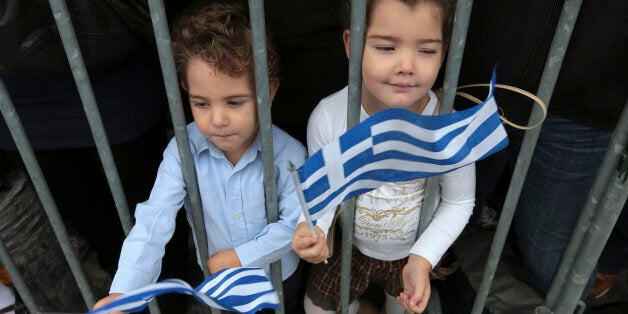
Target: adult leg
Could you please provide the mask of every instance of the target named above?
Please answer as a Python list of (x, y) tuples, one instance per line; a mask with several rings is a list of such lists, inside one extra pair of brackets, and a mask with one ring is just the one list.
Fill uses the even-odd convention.
[[(541, 131), (520, 197), (514, 221), (514, 226), (528, 282), (533, 288), (543, 294), (547, 293), (568, 243), (609, 142), (611, 134), (563, 118), (549, 115), (546, 120)], [(521, 137), (515, 135), (510, 137), (515, 149), (521, 145)], [(588, 295), (592, 280), (583, 295)], [(516, 173), (512, 176), (522, 175)]]

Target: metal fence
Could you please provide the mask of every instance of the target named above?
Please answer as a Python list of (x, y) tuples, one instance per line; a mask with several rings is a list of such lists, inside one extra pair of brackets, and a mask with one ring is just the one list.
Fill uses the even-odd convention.
[[(540, 304), (536, 311), (542, 312), (571, 313), (576, 309), (588, 278), (612, 229), (599, 227), (615, 223), (628, 194), (627, 184), (619, 179), (615, 167), (625, 149), (628, 133), (628, 110), (624, 109), (578, 224), (544, 304)], [(162, 0), (148, 0), (168, 98), (173, 127), (181, 157), (189, 201), (191, 207), (199, 253), (202, 260), (207, 260), (208, 254), (198, 185), (192, 162), (180, 92), (173, 59), (165, 10)], [(118, 174), (99, 113), (97, 104), (64, 0), (49, 0), (87, 117), (125, 233), (130, 231), (132, 223)], [(97, 299), (74, 251), (47, 184), (4, 84), (0, 80), (0, 108), (17, 146), (35, 188), (87, 306), (91, 308)], [(262, 144), (267, 215), (270, 222), (278, 220), (274, 174), (270, 108), (268, 82), (263, 1), (249, 1), (255, 53), (255, 77)], [(510, 184), (477, 296), (473, 308), (473, 313), (481, 313), (497, 268), (526, 175), (513, 177)], [(581, 4), (582, 0), (567, 0), (564, 5), (537, 93), (548, 105)], [(365, 18), (366, 12), (365, 1), (353, 0), (351, 16), (351, 51), (349, 67), (349, 89), (348, 128), (359, 123), (362, 50), (364, 46)], [(446, 69), (441, 114), (451, 112), (458, 80), (473, 1), (459, 0)], [(353, 241), (354, 201), (349, 201), (344, 212), (344, 222), (342, 240), (341, 301), (342, 313), (348, 313), (351, 258), (351, 249)], [(5, 244), (6, 239), (0, 239), (0, 260), (8, 271), (21, 298), (31, 313), (41, 312)], [(515, 165), (515, 173), (526, 174), (541, 128), (537, 128), (526, 132), (521, 151)], [(432, 178), (428, 180), (418, 232), (425, 230), (435, 212), (437, 180)], [(271, 268), (274, 286), (282, 297), (281, 265), (277, 261)], [(428, 309), (429, 313), (440, 313), (437, 296), (434, 286)], [(540, 108), (534, 108), (529, 122), (538, 121), (542, 114)], [(151, 313), (160, 313), (153, 301), (150, 306)], [(208, 276), (208, 269), (204, 269), (204, 275)]]

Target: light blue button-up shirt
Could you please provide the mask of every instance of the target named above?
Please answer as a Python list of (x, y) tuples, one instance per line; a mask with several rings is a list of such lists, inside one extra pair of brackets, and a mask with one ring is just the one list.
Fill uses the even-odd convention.
[[(194, 122), (187, 126), (193, 160), (198, 180), (208, 243), (208, 251), (210, 255), (224, 249), (235, 249), (243, 266), (264, 267), (268, 272), (270, 263), (281, 259), (283, 280), (287, 279), (296, 269), (299, 259), (291, 247), (291, 241), (300, 211), (300, 206), (288, 168), (290, 161), (296, 166), (303, 164), (307, 155), (305, 148), (297, 141), (273, 125), (273, 137), (275, 160), (275, 173), (278, 195), (279, 220), (275, 223), (267, 224), (264, 193), (262, 156), (259, 135), (234, 167), (226, 158), (222, 151), (201, 134)], [(183, 179), (181, 164), (175, 139), (172, 139), (164, 153), (164, 158), (158, 170), (156, 181), (148, 201), (137, 205), (135, 213), (136, 223), (124, 242), (117, 271), (109, 293), (125, 293), (156, 281), (159, 275), (165, 246), (172, 236), (175, 228), (175, 220), (178, 210), (183, 207), (186, 194), (186, 186)], [(192, 227), (189, 205), (185, 204), (188, 220)], [(205, 261), (201, 261), (197, 251), (199, 265), (206, 268)]]

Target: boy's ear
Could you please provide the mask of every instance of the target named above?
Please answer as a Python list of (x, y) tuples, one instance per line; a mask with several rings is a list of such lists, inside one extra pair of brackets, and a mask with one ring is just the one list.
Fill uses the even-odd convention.
[(180, 84), (182, 89), (183, 89), (187, 92), (188, 90), (186, 85), (185, 82), (181, 81)]
[(343, 35), (343, 40), (347, 57), (348, 58), (349, 58), (350, 48), (350, 30), (344, 30)]
[(272, 106), (272, 103), (280, 84), (279, 80), (275, 79), (269, 81), (269, 98), (271, 106)]

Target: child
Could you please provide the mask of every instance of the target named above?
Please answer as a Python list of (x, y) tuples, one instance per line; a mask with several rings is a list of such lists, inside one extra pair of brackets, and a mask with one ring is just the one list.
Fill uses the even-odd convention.
[[(424, 179), (386, 184), (375, 190), (357, 197), (355, 216), (355, 247), (352, 254), (351, 298), (350, 313), (356, 313), (358, 305), (357, 298), (364, 292), (370, 282), (382, 284), (386, 292), (386, 313), (403, 313), (404, 308), (411, 312), (421, 312), (425, 309), (430, 293), (429, 273), (462, 230), (471, 214), (474, 203), (475, 181), (475, 165), (470, 165), (440, 176), (440, 199), (433, 221), (415, 243), (424, 190)], [(420, 114), (433, 115), (437, 109), (437, 97), (431, 90), (441, 66), (450, 37), (455, 8), (454, 0), (369, 0), (367, 4), (366, 33), (362, 67), (361, 120), (386, 108), (403, 108)], [(307, 285), (305, 307), (307, 313), (331, 313), (340, 309), (339, 300), (340, 254), (334, 254), (327, 264), (319, 264), (330, 254), (325, 241), (334, 213), (329, 213), (317, 221), (316, 230), (319, 237), (311, 237), (305, 222), (300, 222), (293, 238), (293, 249), (305, 260), (314, 263)], [(324, 98), (310, 116), (308, 127), (308, 147), (311, 155), (346, 131), (348, 88)], [(350, 30), (346, 29), (343, 35), (347, 56), (349, 52)]]
[[(279, 206), (279, 221), (267, 225), (263, 178), (263, 170), (254, 82), (252, 41), (248, 14), (242, 7), (231, 4), (212, 4), (181, 18), (175, 25), (172, 34), (174, 56), (181, 84), (188, 94), (194, 122), (186, 126), (199, 185), (208, 242), (209, 261), (198, 263), (213, 273), (225, 268), (247, 266), (269, 268), (270, 263), (281, 259), (286, 308), (297, 301), (295, 295), (301, 283), (301, 276), (297, 269), (299, 258), (291, 249), (290, 242), (301, 209), (288, 170), (289, 163), (302, 164), (306, 157), (305, 147), (278, 128), (273, 127), (276, 180)], [(177, 212), (184, 204), (186, 190), (176, 143), (173, 138), (166, 149), (151, 195), (146, 202), (138, 204), (135, 214), (136, 223), (123, 245), (119, 265), (108, 296), (99, 301), (96, 306), (101, 306), (125, 293), (156, 281), (158, 277), (165, 245), (173, 234)], [(278, 57), (269, 44), (268, 57), (271, 101), (278, 87)]]

